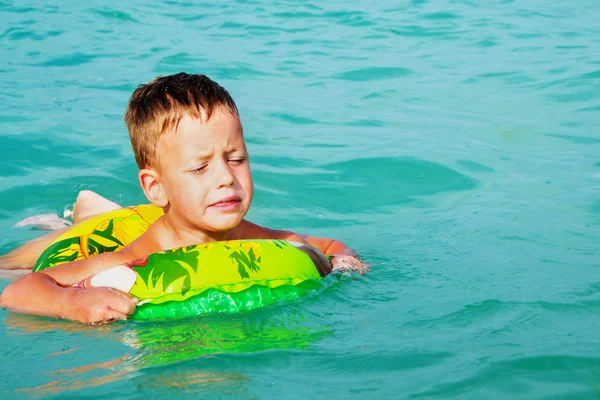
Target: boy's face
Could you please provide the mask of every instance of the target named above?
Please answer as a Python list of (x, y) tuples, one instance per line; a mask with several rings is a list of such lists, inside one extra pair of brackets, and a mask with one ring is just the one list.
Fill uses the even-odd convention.
[(216, 109), (207, 124), (187, 115), (180, 120), (176, 131), (168, 131), (162, 136), (157, 149), (161, 185), (168, 202), (165, 210), (172, 222), (182, 227), (207, 232), (222, 232), (232, 229), (240, 223), (250, 207), (253, 194), (253, 187), (248, 156), (243, 136), (243, 132), (239, 117), (221, 107)]

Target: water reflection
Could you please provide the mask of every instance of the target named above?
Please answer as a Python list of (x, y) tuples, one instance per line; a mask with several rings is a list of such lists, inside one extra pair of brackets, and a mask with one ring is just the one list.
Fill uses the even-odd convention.
[[(110, 384), (129, 379), (146, 381), (147, 375), (155, 375), (156, 367), (168, 367), (161, 374), (166, 372), (171, 378), (165, 379), (151, 378), (153, 386), (184, 387), (188, 385), (226, 385), (230, 380), (238, 385), (247, 378), (235, 372), (213, 372), (211, 368), (217, 370), (214, 363), (195, 364), (192, 372), (187, 365), (178, 368), (177, 379), (173, 379), (171, 372), (174, 363), (202, 358), (214, 360), (222, 355), (248, 354), (273, 350), (299, 350), (308, 348), (333, 332), (322, 326), (311, 326), (299, 310), (290, 304), (283, 312), (274, 313), (272, 309), (264, 309), (240, 315), (217, 315), (173, 321), (149, 322), (129, 322), (93, 327), (67, 322), (9, 313), (4, 321), (9, 335), (35, 335), (45, 339), (52, 333), (57, 334), (60, 342), (74, 346), (46, 353), (38, 365), (61, 365), (58, 369), (37, 374), (45, 382), (33, 381), (31, 387), (21, 387), (15, 391), (36, 395), (42, 395)], [(90, 338), (105, 351), (94, 350), (90, 346), (73, 344), (83, 337)], [(92, 363), (74, 366), (91, 357), (97, 359)], [(119, 356), (104, 360), (114, 354)], [(47, 363), (44, 359), (54, 359)]]

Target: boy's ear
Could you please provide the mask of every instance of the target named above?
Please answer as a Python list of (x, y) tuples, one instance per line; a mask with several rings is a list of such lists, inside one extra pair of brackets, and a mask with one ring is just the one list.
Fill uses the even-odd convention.
[(155, 170), (151, 169), (143, 169), (139, 171), (138, 176), (141, 187), (145, 195), (149, 201), (158, 207), (164, 208), (168, 205), (168, 200), (166, 195), (164, 191), (160, 180), (160, 176)]

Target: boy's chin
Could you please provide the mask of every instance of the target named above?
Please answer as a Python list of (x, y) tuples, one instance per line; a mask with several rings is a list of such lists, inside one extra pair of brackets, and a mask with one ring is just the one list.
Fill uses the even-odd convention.
[(208, 224), (211, 231), (216, 232), (226, 232), (232, 230), (240, 224), (242, 220), (241, 216), (232, 216), (229, 218), (221, 218), (216, 221), (212, 221)]

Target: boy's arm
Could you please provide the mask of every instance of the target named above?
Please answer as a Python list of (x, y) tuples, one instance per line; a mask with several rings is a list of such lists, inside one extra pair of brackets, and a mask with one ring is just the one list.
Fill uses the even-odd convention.
[(127, 261), (124, 254), (116, 253), (105, 253), (94, 258), (60, 265), (44, 271), (29, 274), (19, 279), (7, 287), (0, 297), (0, 306), (6, 308), (23, 313), (70, 319), (85, 323), (100, 323), (118, 319), (126, 319), (135, 309), (136, 301), (129, 295), (114, 289), (106, 288), (95, 288), (85, 289), (71, 287), (84, 279), (104, 270)]
[(289, 231), (273, 230), (268, 229), (272, 239), (276, 239), (294, 241), (309, 244), (317, 249), (327, 256), (332, 256), (331, 261), (333, 271), (340, 270), (350, 270), (355, 271), (363, 275), (370, 270), (369, 264), (359, 260), (355, 251), (348, 247), (342, 242), (337, 240), (306, 235), (300, 235)]
[(293, 232), (284, 230), (277, 230), (264, 227), (251, 223), (245, 222), (246, 236), (256, 238), (283, 240), (292, 241), (309, 244), (317, 249), (325, 255), (333, 255), (340, 254), (356, 256), (355, 252), (343, 243), (337, 240), (306, 235), (297, 234)]
[(357, 257), (356, 252), (348, 247), (342, 242), (337, 240), (306, 235), (300, 235), (292, 233), (289, 238), (284, 240), (291, 240), (293, 241), (295, 237), (300, 237), (304, 243), (308, 244), (316, 248), (324, 254), (328, 256), (333, 255), (346, 255), (350, 256)]

